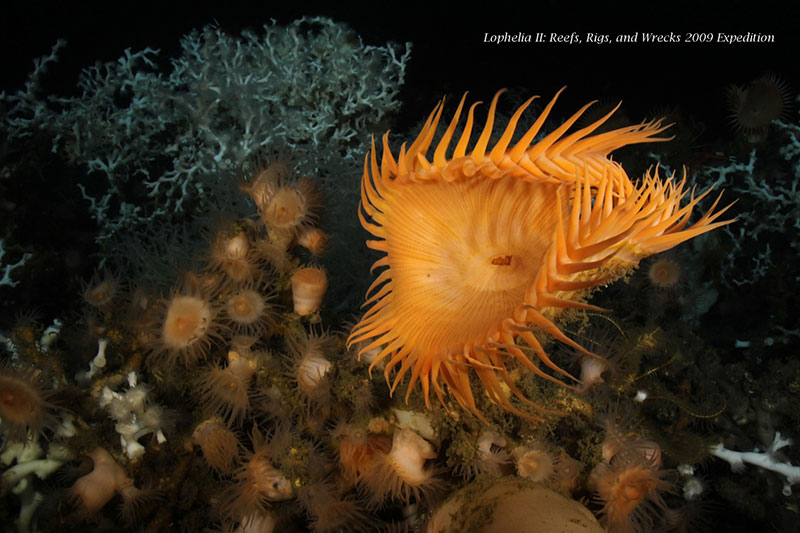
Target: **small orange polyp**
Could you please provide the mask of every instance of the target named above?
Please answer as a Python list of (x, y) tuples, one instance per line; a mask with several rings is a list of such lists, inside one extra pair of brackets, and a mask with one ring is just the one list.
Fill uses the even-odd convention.
[(317, 312), (320, 308), (323, 299), (328, 286), (328, 281), (324, 270), (314, 267), (305, 267), (296, 271), (292, 277), (292, 291), (294, 310), (298, 315), (305, 316)]

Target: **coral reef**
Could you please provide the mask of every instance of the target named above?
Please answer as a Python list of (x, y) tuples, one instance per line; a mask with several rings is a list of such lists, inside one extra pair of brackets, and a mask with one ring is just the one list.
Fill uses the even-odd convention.
[[(435, 121), (464, 107), (447, 99), (424, 126), (422, 139), (402, 148), (387, 134), (382, 155), (369, 147), (369, 135), (389, 128), (410, 58), (410, 46), (370, 45), (341, 23), (309, 17), (236, 36), (216, 26), (195, 31), (182, 39), (180, 53), (167, 64), (150, 48), (83, 70), (77, 95), (47, 96), (47, 72), (66, 49), (62, 43), (40, 60), (22, 91), (2, 93), (1, 190), (54, 162), (96, 223), (85, 232), (94, 252), (57, 287), (42, 275), (48, 256), (16, 222), (3, 227), (0, 244), (0, 520), (9, 531), (517, 531), (534, 530), (635, 531), (789, 530), (797, 524), (800, 451), (788, 445), (800, 426), (796, 251), (800, 131), (781, 83), (781, 119), (746, 127), (749, 139), (732, 129), (713, 141), (715, 154), (682, 133), (696, 127), (694, 116), (678, 124), (673, 142), (631, 147), (606, 157), (620, 141), (646, 140), (661, 129), (657, 120), (600, 133), (599, 119), (571, 126), (569, 116), (547, 133), (540, 114), (517, 111), (528, 94), (493, 100), (490, 117), (533, 133), (515, 133), (472, 108), (471, 123), (484, 120), (478, 149), (448, 143), (472, 128), (452, 121), (444, 134), (433, 133)], [(449, 367), (440, 402), (428, 402), (413, 381), (435, 388), (433, 368), (403, 362), (405, 338), (395, 322), (366, 332), (355, 316), (366, 288), (370, 262), (390, 263), (364, 250), (355, 207), (366, 198), (360, 221), (376, 235), (375, 217), (392, 180), (411, 183), (410, 169), (434, 183), (450, 180), (461, 186), (481, 150), (494, 192), (517, 170), (510, 157), (525, 156), (562, 176), (544, 188), (557, 204), (516, 207), (487, 192), (502, 207), (495, 235), (528, 237), (511, 222), (532, 206), (556, 214), (537, 246), (562, 237), (564, 255), (540, 253), (564, 279), (544, 279), (531, 290), (575, 305), (537, 313), (533, 299), (515, 300), (502, 337), (477, 330), (471, 306), (452, 305), (453, 324), (491, 342), (458, 344), (464, 359)], [(713, 233), (714, 197), (689, 192), (715, 186), (738, 200), (727, 215), (738, 220)], [(656, 161), (659, 175), (671, 175), (674, 161), (688, 161), (686, 184), (662, 185), (645, 166)], [(414, 336), (431, 341), (430, 328), (451, 327), (426, 313), (413, 314)], [(594, 235), (583, 266), (575, 266), (572, 245)], [(516, 267), (514, 253), (490, 255), (492, 268)], [(365, 321), (386, 305), (378, 280)], [(2, 220), (11, 220), (27, 207), (3, 204)], [(465, 410), (447, 390), (471, 391)], [(439, 216), (469, 196), (436, 203)], [(480, 269), (462, 275), (478, 285), (488, 279)], [(646, 258), (689, 237), (698, 237), (664, 254)], [(469, 244), (454, 239), (448, 251), (455, 255)], [(529, 193), (535, 180), (531, 178), (511, 192)], [(413, 376), (386, 382), (395, 369)], [(365, 168), (370, 180), (359, 189), (358, 176)], [(578, 377), (566, 387), (556, 382), (566, 375)], [(409, 246), (418, 257), (435, 249)]]
[[(402, 82), (409, 49), (365, 46), (344, 26), (322, 17), (300, 19), (287, 27), (265, 24), (262, 34), (246, 31), (238, 38), (210, 26), (186, 35), (181, 42), (182, 55), (171, 60), (171, 72), (160, 73), (157, 50), (128, 51), (120, 60), (88, 68), (81, 74), (78, 97), (44, 97), (41, 79), (47, 67), (58, 59), (67, 43), (59, 41), (48, 56), (41, 59), (24, 90), (1, 97), (11, 112), (5, 117), (5, 137), (12, 141), (32, 137), (36, 129), (45, 129), (52, 138), (52, 148), (106, 179), (106, 190), (92, 190), (88, 184), (80, 184), (99, 228), (97, 238), (102, 241), (150, 223), (168, 220), (170, 214), (222, 208), (208, 192), (217, 189), (219, 177), (236, 170), (256, 149), (285, 144), (298, 159), (319, 167), (326, 144), (344, 151), (343, 157), (352, 159), (359, 144), (353, 139), (396, 107), (395, 95)], [(122, 191), (140, 179), (146, 191), (141, 203), (126, 201)], [(154, 210), (143, 206), (145, 198), (157, 206)]]

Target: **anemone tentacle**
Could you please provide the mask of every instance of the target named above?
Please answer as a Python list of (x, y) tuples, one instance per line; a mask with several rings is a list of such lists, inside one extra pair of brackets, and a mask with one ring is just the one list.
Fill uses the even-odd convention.
[[(558, 98), (560, 90), (514, 146), (510, 142), (532, 97), (516, 110), (494, 146), (489, 146), (500, 91), (492, 99), (486, 120), (472, 149), (468, 151), (477, 103), (468, 107), (465, 129), (453, 146), (455, 133), (466, 102), (465, 93), (429, 160), (428, 156), (444, 107), (444, 100), (436, 104), (417, 137), (394, 157), (384, 134), (380, 160), (375, 140), (364, 162), (359, 218), (363, 227), (374, 237), (366, 245), (384, 254), (370, 270), (382, 269), (368, 290), (364, 307), (368, 308), (348, 339), (349, 346), (359, 343), (359, 354), (377, 348), (381, 350), (369, 369), (386, 359), (385, 376), (393, 392), (410, 372), (407, 397), (419, 381), (428, 407), (431, 388), (443, 404), (448, 391), (462, 407), (482, 418), (469, 378), (475, 374), (492, 402), (517, 415), (536, 418), (511, 404), (510, 395), (541, 412), (549, 412), (529, 400), (512, 379), (507, 362), (514, 360), (538, 376), (570, 387), (556, 375), (578, 381), (553, 362), (545, 351), (541, 334), (547, 334), (574, 348), (590, 353), (562, 332), (554, 321), (565, 308), (601, 310), (584, 301), (591, 290), (629, 272), (641, 259), (732, 221), (719, 219), (727, 208), (716, 210), (719, 200), (693, 225), (688, 224), (694, 208), (709, 192), (688, 195), (685, 177), (678, 183), (674, 174), (662, 180), (657, 169), (648, 172), (637, 186), (629, 179), (622, 166), (608, 157), (613, 150), (629, 144), (670, 140), (656, 136), (667, 128), (657, 120), (594, 135), (615, 110), (588, 126), (568, 133), (590, 103), (538, 142), (533, 143)], [(554, 376), (540, 368), (538, 362), (552, 370)]]

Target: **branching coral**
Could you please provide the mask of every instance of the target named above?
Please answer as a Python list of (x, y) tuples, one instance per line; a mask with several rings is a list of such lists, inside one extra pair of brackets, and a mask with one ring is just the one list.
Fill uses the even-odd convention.
[[(227, 194), (208, 194), (218, 188), (220, 174), (233, 171), (260, 147), (285, 144), (303, 161), (343, 157), (351, 161), (360, 150), (358, 137), (400, 106), (396, 96), (404, 79), (411, 46), (367, 46), (348, 26), (323, 17), (305, 17), (284, 26), (273, 23), (264, 25), (261, 32), (247, 31), (235, 36), (213, 25), (192, 32), (181, 40), (181, 54), (171, 59), (168, 75), (160, 73), (157, 50), (127, 51), (119, 60), (83, 69), (76, 97), (42, 97), (44, 70), (55, 61), (66, 42), (60, 39), (48, 56), (40, 59), (24, 90), (13, 93), (0, 92), (0, 101), (9, 112), (2, 121), (11, 143), (29, 142), (32, 136), (46, 132), (52, 136), (53, 149), (87, 168), (109, 186), (98, 191), (93, 180), (79, 186), (98, 225), (97, 241), (114, 251), (112, 236), (135, 236), (138, 231), (189, 214), (223, 209)], [(141, 184), (143, 197), (133, 199), (126, 193), (132, 184)]]

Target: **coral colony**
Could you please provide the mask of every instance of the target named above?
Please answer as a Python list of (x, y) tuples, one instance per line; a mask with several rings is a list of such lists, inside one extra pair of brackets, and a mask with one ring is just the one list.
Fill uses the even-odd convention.
[[(97, 269), (74, 294), (75, 307), (44, 320), (20, 308), (17, 321), (1, 324), (0, 407), (1, 514), (8, 531), (415, 531), (448, 532), (475, 530), (600, 531), (703, 530), (721, 504), (735, 506), (748, 520), (790, 524), (800, 469), (785, 456), (799, 409), (781, 390), (800, 391), (800, 363), (788, 363), (756, 380), (741, 363), (726, 364), (728, 351), (752, 361), (800, 336), (793, 323), (712, 345), (697, 333), (717, 301), (770, 277), (787, 254), (760, 237), (797, 229), (800, 128), (789, 119), (789, 88), (772, 75), (729, 90), (734, 137), (749, 155), (671, 173), (668, 144), (667, 119), (605, 129), (614, 111), (580, 123), (589, 105), (563, 118), (556, 116), (556, 97), (537, 109), (532, 98), (516, 110), (504, 108), (499, 92), (485, 109), (467, 101), (441, 102), (402, 146), (383, 134), (410, 61), (410, 45), (366, 46), (348, 27), (324, 18), (305, 18), (283, 27), (275, 23), (237, 37), (210, 26), (183, 37), (181, 56), (166, 61), (149, 48), (82, 71), (78, 97), (47, 96), (44, 76), (67, 44), (59, 40), (19, 91), (1, 94), (4, 149), (0, 185), (16, 180), (33, 158), (10, 157), (33, 144), (71, 169), (96, 228)], [(0, 289), (8, 296), (26, 290), (37, 248), (11, 227), (0, 236)], [(650, 147), (638, 153), (661, 164), (633, 178), (611, 152), (641, 142)], [(355, 251), (364, 237), (353, 228), (360, 220), (378, 257)], [(771, 517), (762, 503), (764, 493), (787, 502)], [(758, 167), (778, 161), (787, 167), (769, 181)], [(377, 276), (359, 307), (370, 259)], [(179, 269), (158, 267), (158, 254), (170, 256)], [(745, 209), (728, 208), (737, 197)]]

